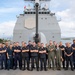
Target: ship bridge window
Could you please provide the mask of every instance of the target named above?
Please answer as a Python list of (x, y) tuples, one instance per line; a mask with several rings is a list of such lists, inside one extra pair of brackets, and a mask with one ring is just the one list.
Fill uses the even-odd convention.
[(28, 13), (29, 15), (29, 12)]
[(44, 14), (44, 12), (41, 13)]
[[(35, 14), (35, 12), (25, 12), (25, 14)], [(39, 12), (39, 14), (49, 14), (49, 12)]]
[(31, 12), (28, 13), (31, 14)]
[(33, 14), (33, 12), (30, 13)]
[(25, 14), (35, 14), (35, 12), (25, 12)]
[(49, 14), (49, 12), (46, 12), (46, 14)]
[(35, 12), (31, 12), (31, 14), (35, 14)]
[(24, 13), (27, 14), (27, 12)]
[(32, 13), (35, 14), (35, 12)]
[(47, 12), (44, 13), (47, 14)]
[(49, 14), (49, 12), (39, 12), (39, 14)]
[(45, 12), (45, 14), (49, 14), (49, 12)]
[(38, 13), (41, 14), (41, 12)]

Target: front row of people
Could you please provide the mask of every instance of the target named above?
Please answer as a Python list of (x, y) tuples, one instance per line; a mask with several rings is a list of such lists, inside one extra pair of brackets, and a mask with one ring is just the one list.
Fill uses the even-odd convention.
[[(35, 42), (31, 43), (31, 42), (30, 40), (28, 45), (24, 42), (22, 42), (22, 47), (21, 45), (20, 47), (18, 42), (15, 43), (14, 41), (13, 46), (11, 43), (9, 46), (7, 41), (5, 44), (0, 43), (0, 69), (3, 69), (3, 61), (5, 66), (4, 68), (9, 70), (10, 69), (15, 69), (13, 70), (17, 69), (18, 65), (19, 67), (19, 69), (23, 70), (27, 69), (28, 70), (34, 71), (33, 70), (35, 67), (35, 63), (36, 65), (36, 70), (38, 71), (40, 70), (41, 72), (44, 68), (45, 71), (47, 71), (47, 60), (48, 62), (48, 66), (49, 70), (51, 67), (54, 71), (55, 69), (55, 65), (57, 69), (57, 70), (61, 70), (61, 61), (63, 65), (62, 65), (65, 70), (68, 70), (69, 66), (69, 61), (70, 63), (72, 72), (73, 70), (74, 72), (74, 68), (75, 66), (72, 64), (74, 64), (73, 61), (73, 47), (71, 47), (70, 43), (66, 43), (66, 47), (65, 48), (62, 44), (62, 42), (60, 42), (60, 45), (55, 43), (55, 42), (50, 41), (48, 46), (47, 43), (45, 48), (43, 43), (38, 43), (37, 46)], [(66, 67), (65, 65), (66, 62)]]

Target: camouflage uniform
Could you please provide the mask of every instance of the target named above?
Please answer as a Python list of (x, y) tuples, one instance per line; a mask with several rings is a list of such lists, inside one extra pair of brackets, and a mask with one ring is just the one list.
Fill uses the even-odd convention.
[[(54, 63), (55, 55), (55, 46), (53, 45), (50, 46), (49, 44), (48, 49), (48, 62), (49, 60), (48, 66), (50, 69), (51, 65), (51, 60), (52, 62), (52, 66), (54, 71), (54, 65), (55, 67)], [(53, 49), (52, 51), (50, 50)]]

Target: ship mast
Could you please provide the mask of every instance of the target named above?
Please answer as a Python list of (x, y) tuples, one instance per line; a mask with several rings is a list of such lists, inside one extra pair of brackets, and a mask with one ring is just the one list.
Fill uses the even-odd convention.
[(23, 1), (31, 2), (35, 3), (35, 8), (36, 12), (35, 10), (36, 16), (36, 31), (34, 39), (37, 45), (38, 42), (40, 42), (38, 30), (38, 20), (39, 8), (40, 3), (47, 2), (51, 0), (25, 0)]

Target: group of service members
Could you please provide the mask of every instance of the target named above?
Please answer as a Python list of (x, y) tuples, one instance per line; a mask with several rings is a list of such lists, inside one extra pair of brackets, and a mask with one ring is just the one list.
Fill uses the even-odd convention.
[[(37, 42), (39, 43), (37, 44), (34, 42), (29, 41), (27, 45), (26, 42), (22, 41), (22, 46), (19, 45), (19, 42), (15, 42), (12, 44), (7, 43), (9, 42), (1, 43), (0, 44), (0, 70), (5, 69), (5, 70), (8, 69), (6, 70), (12, 69), (16, 70), (18, 67), (20, 70), (24, 70), (23, 71), (27, 69), (29, 71), (33, 71), (33, 69), (36, 69), (37, 71), (41, 70), (40, 71), (44, 70), (47, 71), (49, 69), (54, 69), (52, 70), (58, 69), (56, 70), (61, 70), (61, 67), (63, 67), (63, 69), (68, 70), (70, 65), (72, 71), (74, 71), (75, 67), (75, 40), (73, 40), (73, 44), (71, 45), (68, 41), (65, 45), (65, 46), (61, 43), (63, 42), (57, 43), (54, 41), (50, 40), (49, 43), (49, 44), (44, 45), (44, 43)], [(48, 65), (48, 69), (47, 67)]]

